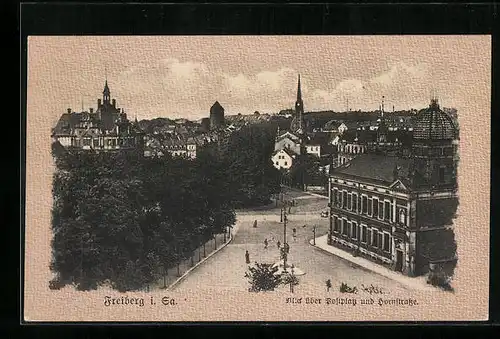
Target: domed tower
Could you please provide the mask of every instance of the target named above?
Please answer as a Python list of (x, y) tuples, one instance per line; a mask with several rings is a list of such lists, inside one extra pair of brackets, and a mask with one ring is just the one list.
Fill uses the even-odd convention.
[(457, 148), (458, 132), (453, 120), (448, 114), (441, 110), (437, 99), (433, 98), (428, 108), (421, 111), (417, 114), (414, 126), (413, 133), (412, 155), (414, 159), (414, 182), (415, 188), (429, 188), (433, 189), (444, 188), (456, 188), (457, 184)]

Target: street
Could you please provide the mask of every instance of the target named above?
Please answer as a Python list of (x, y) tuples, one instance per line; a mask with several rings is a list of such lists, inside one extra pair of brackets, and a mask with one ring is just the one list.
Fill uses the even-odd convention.
[[(328, 232), (329, 219), (320, 217), (321, 211), (325, 209), (327, 204), (327, 199), (296, 191), (288, 191), (288, 196), (296, 200), (296, 206), (291, 208), (291, 212), (288, 216), (287, 229), (287, 241), (290, 246), (290, 253), (287, 261), (306, 274), (298, 276), (299, 284), (294, 289), (296, 293), (308, 293), (326, 290), (325, 280), (331, 280), (333, 290), (338, 290), (341, 283), (346, 283), (350, 286), (372, 285), (381, 287), (389, 291), (406, 290), (406, 287), (397, 282), (367, 270), (315, 247), (311, 246), (309, 242), (313, 237), (313, 226), (316, 225), (316, 237), (323, 235)], [(249, 289), (249, 282), (244, 276), (248, 266), (245, 262), (245, 253), (248, 249), (251, 263), (275, 263), (281, 260), (277, 240), (283, 245), (284, 227), (280, 220), (280, 208), (274, 205), (269, 208), (256, 211), (243, 211), (237, 213), (237, 224), (234, 230), (235, 235), (233, 241), (190, 273), (186, 278), (173, 288), (174, 291), (185, 290), (199, 290), (204, 286), (222, 290), (234, 290), (243, 291)], [(296, 229), (297, 236), (294, 241), (292, 229)], [(268, 248), (265, 250), (264, 239), (268, 239)], [(258, 227), (253, 227), (256, 219)], [(284, 285), (281, 289), (287, 289)]]

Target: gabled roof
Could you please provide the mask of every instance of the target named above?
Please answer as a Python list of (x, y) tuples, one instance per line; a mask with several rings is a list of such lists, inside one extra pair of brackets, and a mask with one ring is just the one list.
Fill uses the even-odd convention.
[(330, 120), (323, 126), (323, 130), (337, 130), (341, 123), (336, 120)]
[(281, 132), (277, 139), (280, 140), (288, 137), (289, 138), (293, 140), (300, 140), (300, 138), (296, 135), (289, 131), (284, 131), (282, 134)]
[(392, 189), (403, 191), (407, 191), (408, 189), (408, 187), (402, 182), (405, 180), (398, 179), (389, 187)]
[(273, 156), (281, 152), (283, 152), (290, 156), (291, 158), (295, 158), (296, 156), (296, 154), (289, 150), (285, 148), (286, 149), (282, 149), (276, 150), (273, 154)]

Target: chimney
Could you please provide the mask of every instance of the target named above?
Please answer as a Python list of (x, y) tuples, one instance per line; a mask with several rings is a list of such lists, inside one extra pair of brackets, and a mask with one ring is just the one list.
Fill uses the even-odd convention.
[(93, 113), (93, 108), (90, 108), (90, 113)]
[(71, 108), (68, 108), (67, 111), (67, 113), (71, 113), (72, 112)]
[(399, 176), (399, 168), (396, 164), (393, 170), (393, 180), (397, 180)]
[(115, 107), (116, 107), (116, 99), (112, 99), (112, 106)]

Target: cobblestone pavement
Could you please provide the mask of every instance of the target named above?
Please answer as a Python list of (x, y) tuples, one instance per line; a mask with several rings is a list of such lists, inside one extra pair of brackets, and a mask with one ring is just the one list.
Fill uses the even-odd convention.
[[(301, 192), (295, 194), (297, 206), (293, 207), (287, 223), (287, 240), (290, 245), (290, 253), (288, 262), (303, 271), (305, 275), (299, 276), (299, 285), (294, 288), (296, 293), (312, 293), (325, 290), (325, 281), (330, 278), (334, 289), (338, 290), (340, 284), (344, 282), (351, 286), (372, 285), (382, 287), (388, 291), (402, 291), (408, 288), (395, 281), (372, 272), (310, 245), (309, 240), (313, 238), (313, 226), (316, 225), (316, 236), (327, 234), (328, 227), (328, 218), (320, 218), (320, 212), (326, 208), (327, 200), (322, 198), (311, 196)], [(284, 227), (280, 220), (280, 208), (273, 207), (268, 209), (255, 212), (247, 211), (237, 212), (238, 230), (232, 242), (189, 274), (174, 290), (196, 290), (208, 286), (222, 290), (232, 290), (245, 291), (250, 285), (244, 275), (247, 268), (245, 261), (245, 250), (249, 251), (251, 262), (277, 263), (280, 259), (277, 241), (283, 243)], [(292, 228), (296, 228), (297, 236), (295, 240), (292, 235)], [(264, 241), (267, 237), (269, 243), (268, 248), (264, 249)], [(257, 219), (257, 228), (252, 226)]]

